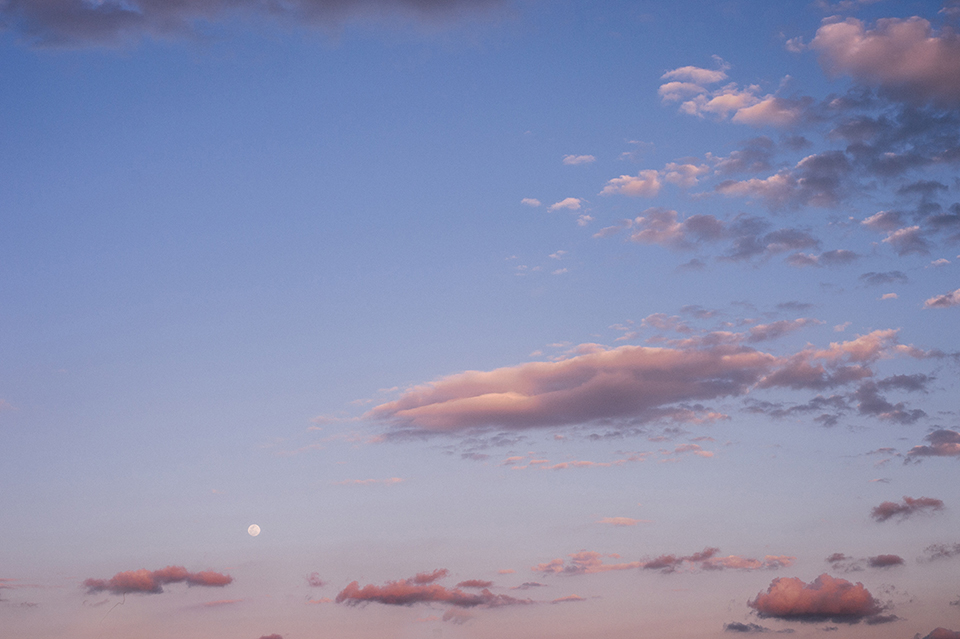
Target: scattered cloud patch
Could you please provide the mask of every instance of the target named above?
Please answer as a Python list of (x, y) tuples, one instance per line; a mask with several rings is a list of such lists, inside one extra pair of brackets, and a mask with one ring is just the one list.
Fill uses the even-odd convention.
[(549, 211), (555, 211), (563, 209), (571, 210), (575, 211), (580, 209), (582, 200), (578, 198), (568, 197), (549, 206)]
[(372, 584), (361, 587), (357, 581), (351, 582), (338, 594), (335, 600), (338, 604), (343, 603), (353, 606), (374, 602), (386, 605), (407, 606), (419, 603), (444, 603), (458, 608), (495, 607), (529, 604), (534, 602), (528, 599), (519, 599), (505, 595), (492, 593), (488, 588), (481, 588), (480, 593), (467, 593), (461, 587), (447, 588), (434, 582), (447, 576), (448, 572), (445, 568), (428, 573), (421, 573), (412, 578), (388, 582), (382, 586)]
[(565, 155), (562, 160), (564, 165), (576, 165), (592, 163), (596, 161), (595, 155)]
[(944, 509), (944, 502), (939, 499), (925, 497), (913, 498), (905, 496), (901, 503), (887, 501), (872, 509), (871, 516), (878, 522), (884, 522), (896, 517), (900, 522), (918, 514), (930, 514)]
[(521, 200), (521, 204), (531, 207), (537, 207), (541, 206), (541, 201), (535, 198), (524, 198)]
[(916, 459), (922, 457), (960, 457), (960, 432), (947, 429), (937, 429), (923, 438), (929, 444), (914, 446), (911, 450), (907, 452), (907, 459)]
[(210, 571), (204, 571), (192, 573), (180, 566), (168, 566), (160, 570), (150, 571), (143, 569), (118, 573), (109, 579), (98, 579), (94, 578), (86, 579), (83, 584), (91, 594), (104, 591), (119, 595), (136, 593), (145, 594), (159, 594), (163, 592), (163, 586), (172, 583), (185, 583), (190, 586), (222, 587), (230, 584), (234, 580), (231, 576), (221, 573)]
[(924, 309), (934, 309), (954, 307), (960, 305), (960, 287), (952, 292), (937, 296), (931, 297), (924, 302)]

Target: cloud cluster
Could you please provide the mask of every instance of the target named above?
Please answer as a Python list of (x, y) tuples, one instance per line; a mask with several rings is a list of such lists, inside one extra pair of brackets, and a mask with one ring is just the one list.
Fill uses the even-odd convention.
[[(419, 603), (441, 603), (461, 608), (486, 607), (496, 607), (534, 603), (529, 599), (520, 599), (500, 594), (494, 594), (485, 586), (479, 585), (481, 580), (470, 580), (463, 582), (452, 588), (447, 588), (434, 582), (446, 577), (449, 572), (445, 569), (440, 569), (427, 573), (421, 573), (412, 578), (388, 582), (382, 586), (372, 584), (361, 587), (357, 581), (351, 582), (336, 597), (335, 602), (350, 605), (358, 605), (370, 602), (380, 603), (386, 605), (407, 606)], [(463, 591), (463, 587), (480, 588), (480, 593), (470, 593)]]
[(287, 0), (280, 2), (265, 0), (88, 0), (8, 0), (0, 4), (0, 26), (15, 29), (31, 42), (46, 46), (73, 46), (114, 44), (143, 37), (166, 37), (196, 34), (199, 24), (224, 20), (230, 15), (242, 15), (260, 19), (271, 18), (312, 25), (339, 21), (352, 16), (375, 16), (400, 13), (424, 19), (455, 16), (463, 11), (503, 4), (500, 0)]
[(886, 501), (872, 509), (871, 516), (878, 522), (884, 522), (892, 518), (897, 517), (899, 521), (903, 521), (916, 514), (926, 514), (943, 510), (944, 502), (939, 499), (925, 497), (913, 498), (904, 496), (901, 503)]
[(957, 289), (952, 292), (930, 298), (924, 302), (924, 308), (947, 308), (960, 305), (960, 289)]
[(160, 570), (150, 571), (144, 569), (122, 572), (116, 574), (108, 580), (91, 578), (84, 580), (83, 584), (90, 593), (105, 591), (119, 595), (132, 593), (151, 594), (158, 594), (163, 592), (163, 585), (174, 583), (186, 583), (190, 586), (222, 587), (232, 583), (233, 578), (226, 574), (210, 571), (191, 573), (181, 566), (169, 566)]
[(815, 622), (830, 621), (834, 623), (854, 624), (864, 621), (875, 623), (894, 620), (880, 615), (885, 609), (860, 582), (854, 584), (848, 581), (823, 574), (808, 584), (797, 578), (775, 578), (765, 592), (758, 593), (757, 597), (747, 603), (761, 617), (803, 622)]
[(947, 457), (960, 457), (960, 432), (946, 429), (939, 429), (923, 437), (930, 445), (917, 445), (907, 452), (907, 460), (915, 460), (921, 457), (930, 457), (934, 456)]
[(660, 79), (668, 81), (661, 85), (658, 92), (664, 103), (679, 102), (680, 112), (701, 117), (709, 116), (724, 120), (729, 117), (732, 121), (757, 126), (788, 126), (799, 122), (804, 110), (805, 102), (782, 98), (772, 94), (760, 95), (760, 87), (756, 85), (741, 87), (735, 83), (729, 83), (715, 89), (707, 89), (708, 85), (716, 84), (727, 78), (726, 71), (729, 67), (718, 59), (722, 67), (714, 70), (690, 66), (683, 67), (666, 72)]
[[(558, 558), (532, 567), (531, 571), (549, 574), (577, 575), (626, 570), (655, 570), (665, 574), (686, 570), (691, 571), (695, 570), (716, 571), (728, 569), (735, 570), (746, 570), (777, 569), (791, 566), (796, 558), (788, 556), (767, 556), (762, 559), (746, 558), (735, 554), (724, 557), (717, 556), (719, 548), (707, 547), (702, 551), (685, 556), (672, 554), (662, 555), (649, 560), (613, 563), (605, 563), (603, 554), (592, 551), (582, 551), (569, 555), (569, 560)], [(619, 555), (609, 555), (606, 557), (617, 559)]]

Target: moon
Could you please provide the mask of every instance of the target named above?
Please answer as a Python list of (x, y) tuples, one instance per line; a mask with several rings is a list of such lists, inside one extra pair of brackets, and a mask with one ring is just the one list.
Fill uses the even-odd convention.
[(261, 531), (260, 527), (256, 524), (253, 524), (248, 527), (247, 531), (249, 535), (255, 537), (259, 535)]

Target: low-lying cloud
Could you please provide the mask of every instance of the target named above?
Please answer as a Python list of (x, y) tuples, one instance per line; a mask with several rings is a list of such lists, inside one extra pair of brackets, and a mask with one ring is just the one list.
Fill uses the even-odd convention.
[(884, 522), (895, 517), (901, 522), (917, 514), (927, 514), (943, 510), (944, 502), (939, 499), (925, 497), (913, 498), (904, 496), (903, 501), (899, 503), (887, 501), (873, 508), (870, 515), (878, 522)]
[(192, 573), (180, 566), (169, 566), (160, 570), (150, 571), (143, 569), (118, 573), (108, 580), (91, 578), (86, 580), (82, 583), (90, 593), (105, 591), (118, 595), (135, 593), (146, 594), (162, 594), (164, 585), (174, 583), (186, 583), (190, 586), (222, 587), (232, 583), (233, 578), (226, 574), (210, 571), (204, 571)]
[(755, 599), (747, 603), (760, 617), (802, 622), (824, 622), (854, 624), (864, 621), (892, 620), (880, 615), (885, 609), (860, 582), (856, 584), (824, 574), (808, 584), (797, 578), (777, 578), (772, 581), (766, 592), (759, 593)]

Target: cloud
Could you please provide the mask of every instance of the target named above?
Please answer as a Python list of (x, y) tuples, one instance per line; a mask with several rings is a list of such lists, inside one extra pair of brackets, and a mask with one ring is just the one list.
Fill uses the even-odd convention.
[(821, 207), (831, 207), (837, 204), (845, 195), (847, 188), (846, 180), (853, 168), (845, 152), (833, 150), (808, 156), (799, 161), (793, 168), (783, 170), (766, 178), (751, 178), (747, 180), (726, 180), (716, 185), (715, 190), (725, 196), (753, 198), (761, 200), (770, 209), (790, 208), (802, 205), (811, 205)]
[(686, 188), (696, 185), (700, 176), (709, 173), (710, 169), (705, 165), (696, 165), (688, 163), (684, 164), (671, 163), (666, 164), (663, 174), (665, 181)]
[[(796, 558), (787, 556), (767, 556), (761, 560), (731, 555), (727, 557), (716, 557), (720, 549), (708, 547), (703, 550), (688, 556), (669, 554), (659, 556), (650, 560), (614, 563), (604, 563), (603, 554), (592, 551), (582, 551), (569, 555), (570, 559), (566, 561), (560, 558), (532, 567), (531, 571), (549, 574), (578, 575), (627, 570), (655, 570), (665, 574), (677, 572), (685, 569), (689, 571), (698, 570), (715, 571), (729, 569), (747, 571), (765, 569), (775, 569), (791, 566)], [(607, 555), (611, 558), (619, 558), (619, 555)]]
[(698, 85), (715, 83), (727, 78), (725, 71), (730, 67), (722, 64), (722, 68), (713, 70), (692, 66), (685, 66), (667, 72), (662, 75), (660, 79), (669, 80), (673, 80), (693, 83)]
[(945, 559), (949, 559), (960, 554), (960, 543), (952, 544), (934, 544), (927, 547), (924, 550), (925, 555), (923, 560), (928, 562)]
[(190, 586), (222, 587), (232, 583), (233, 579), (228, 575), (211, 571), (203, 571), (195, 573), (191, 573), (181, 566), (168, 566), (155, 572), (144, 569), (117, 573), (108, 580), (91, 578), (86, 580), (82, 583), (90, 593), (105, 591), (115, 594), (128, 594), (132, 593), (157, 594), (164, 592), (162, 586), (171, 583), (186, 583)]
[(535, 198), (523, 198), (520, 202), (524, 205), (532, 207), (537, 207), (541, 206), (541, 201)]
[(697, 350), (624, 346), (610, 350), (594, 345), (581, 345), (583, 354), (555, 362), (533, 362), (487, 372), (468, 371), (413, 388), (397, 400), (377, 406), (366, 414), (367, 418), (390, 421), (395, 426), (417, 431), (438, 433), (493, 426), (513, 430), (589, 422), (602, 419), (631, 418), (649, 421), (676, 413), (678, 403), (742, 394), (777, 364), (777, 358), (767, 353), (731, 347)]
[(867, 29), (863, 22), (854, 18), (821, 26), (809, 47), (820, 52), (820, 63), (832, 76), (847, 75), (864, 84), (878, 87), (886, 94), (896, 99), (914, 103), (932, 102), (941, 108), (960, 108), (960, 35), (951, 31), (935, 32), (928, 21), (917, 16), (905, 19), (893, 18), (878, 20), (874, 29)]
[[(952, 631), (942, 627), (938, 627), (928, 634), (922, 639), (960, 639), (960, 631)], [(914, 639), (919, 639), (919, 635), (918, 633)]]
[(904, 403), (891, 404), (879, 394), (880, 384), (868, 381), (861, 384), (854, 393), (854, 397), (858, 402), (858, 410), (860, 414), (875, 416), (884, 420), (898, 422), (904, 424), (911, 424), (927, 415), (922, 409), (907, 410)]
[(476, 579), (471, 579), (473, 580), (468, 580), (459, 582), (456, 586), (458, 588), (473, 588), (480, 589), (489, 588), (493, 586), (493, 582), (489, 581)]
[(576, 165), (592, 163), (597, 159), (592, 155), (565, 155), (562, 161), (564, 165)]
[(714, 169), (716, 173), (722, 175), (748, 172), (757, 173), (768, 170), (772, 167), (772, 160), (776, 145), (769, 137), (761, 136), (746, 141), (742, 149), (734, 151), (728, 156), (724, 158), (716, 158), (708, 154), (708, 159), (715, 161)]
[(932, 246), (928, 240), (924, 237), (924, 233), (918, 225), (914, 226), (898, 229), (888, 234), (888, 236), (881, 241), (890, 245), (901, 256), (912, 254), (928, 255)]
[(433, 582), (444, 577), (449, 573), (445, 568), (428, 573), (421, 573), (412, 578), (388, 582), (384, 586), (369, 585), (361, 587), (357, 581), (351, 582), (335, 598), (336, 603), (345, 603), (352, 606), (373, 602), (389, 605), (407, 606), (419, 603), (439, 602), (461, 608), (486, 607), (496, 607), (534, 603), (528, 599), (519, 599), (505, 595), (492, 593), (489, 589), (483, 587), (479, 593), (467, 593), (458, 586), (450, 589)]
[(845, 572), (856, 572), (864, 570), (865, 567), (883, 569), (904, 565), (905, 561), (901, 556), (890, 554), (879, 555), (862, 559), (857, 559), (847, 556), (842, 553), (834, 553), (826, 559), (834, 570), (841, 570)]
[(283, 639), (282, 635), (276, 634), (272, 634), (270, 635), (265, 635), (260, 637), (260, 639)]
[(420, 19), (453, 18), (467, 11), (503, 5), (499, 0), (286, 0), (281, 3), (264, 0), (160, 0), (110, 0), (85, 2), (78, 0), (11, 0), (0, 4), (0, 25), (12, 28), (30, 42), (43, 46), (112, 45), (148, 37), (197, 36), (201, 24), (222, 21), (238, 15), (260, 20), (271, 18), (307, 25), (332, 24), (354, 16), (374, 17), (400, 14)]
[(930, 457), (934, 456), (947, 457), (960, 457), (960, 432), (946, 429), (939, 429), (923, 437), (930, 445), (917, 445), (907, 452), (907, 458)]
[(924, 309), (939, 308), (947, 308), (960, 305), (960, 287), (952, 292), (937, 296), (931, 297), (924, 302)]
[(799, 122), (805, 112), (806, 102), (786, 99), (774, 96), (768, 96), (756, 104), (739, 109), (732, 118), (733, 122), (741, 123), (756, 126), (774, 126), (785, 127)]
[(870, 567), (877, 568), (885, 568), (903, 565), (905, 562), (903, 558), (899, 556), (890, 554), (880, 555), (872, 557), (869, 557), (867, 562)]
[(888, 272), (869, 272), (860, 275), (858, 279), (866, 285), (877, 286), (892, 284), (906, 284), (909, 280), (906, 274), (901, 271), (890, 271)]
[(913, 498), (904, 496), (902, 503), (891, 502), (887, 501), (872, 509), (871, 516), (878, 522), (884, 522), (894, 517), (902, 521), (916, 514), (927, 514), (938, 511), (943, 510), (944, 504), (942, 500), (928, 497)]
[(641, 170), (637, 176), (622, 175), (618, 178), (611, 179), (599, 194), (603, 195), (620, 194), (631, 196), (653, 197), (657, 195), (662, 185), (660, 181), (660, 173), (655, 170)]
[[(881, 357), (900, 353), (921, 358), (929, 354), (913, 347), (897, 344), (897, 330), (879, 330), (821, 349), (809, 346), (791, 356), (779, 357), (743, 346), (744, 334), (722, 333), (677, 340), (676, 347), (623, 346), (611, 349), (597, 344), (582, 344), (572, 352), (580, 353), (557, 361), (527, 363), (488, 371), (467, 371), (411, 388), (396, 400), (374, 407), (363, 418), (387, 422), (398, 434), (456, 433), (493, 427), (516, 430), (626, 419), (635, 424), (664, 419), (690, 421), (712, 411), (688, 403), (743, 395), (754, 387), (820, 390), (860, 381), (874, 375), (871, 365)], [(756, 337), (767, 338), (801, 324), (789, 322), (785, 325), (765, 325)]]
[(596, 523), (607, 524), (618, 527), (634, 526), (641, 520), (625, 517), (604, 517)]
[(809, 585), (797, 578), (775, 578), (765, 592), (758, 593), (757, 597), (747, 603), (763, 618), (776, 618), (790, 621), (809, 622), (828, 622), (853, 624), (878, 618), (885, 609), (860, 582), (855, 584), (823, 573)]
[(580, 210), (582, 200), (578, 198), (568, 197), (549, 206), (549, 210), (554, 211), (563, 209), (574, 210)]
[[(711, 215), (697, 215), (691, 216), (680, 222), (677, 211), (657, 207), (646, 210), (629, 225), (634, 229), (630, 237), (631, 241), (643, 244), (656, 244), (674, 249), (692, 249), (698, 242), (718, 240), (725, 235), (724, 224)], [(599, 234), (613, 234), (604, 229)]]
[(724, 632), (747, 633), (769, 633), (774, 632), (787, 634), (791, 634), (795, 631), (792, 629), (786, 629), (775, 631), (755, 623), (750, 623), (746, 624), (737, 622), (731, 622), (727, 624), (724, 624)]
[(577, 595), (570, 595), (564, 597), (558, 598), (551, 601), (552, 604), (566, 603), (575, 602), (586, 601), (586, 599)]
[(313, 571), (306, 579), (308, 584), (312, 587), (322, 587), (327, 584), (320, 577), (319, 573)]

